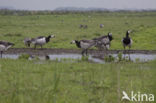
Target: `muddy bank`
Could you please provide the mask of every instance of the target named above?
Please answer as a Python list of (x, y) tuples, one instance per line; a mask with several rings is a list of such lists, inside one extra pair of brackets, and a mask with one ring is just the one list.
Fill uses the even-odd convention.
[[(68, 54), (72, 54), (70, 53), (75, 54), (79, 54), (81, 53), (81, 49), (51, 49), (47, 48), (41, 49), (25, 48), (11, 48), (9, 49), (5, 52), (3, 53), (6, 54), (23, 54), (23, 53), (35, 55), (41, 55), (56, 54), (61, 54), (63, 53)], [(136, 53), (141, 54), (139, 53), (144, 54), (156, 54), (156, 50), (130, 50), (129, 52), (132, 54), (138, 54)], [(102, 51), (90, 49), (89, 51), (88, 49), (88, 53), (91, 54), (97, 55), (98, 54), (104, 54), (105, 52), (106, 51)], [(112, 54), (118, 54), (119, 52), (123, 52), (123, 50), (111, 50), (107, 51), (107, 53)]]

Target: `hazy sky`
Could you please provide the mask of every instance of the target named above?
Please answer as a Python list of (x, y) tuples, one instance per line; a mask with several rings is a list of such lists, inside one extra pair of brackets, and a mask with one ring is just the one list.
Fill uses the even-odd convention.
[(58, 7), (84, 7), (88, 8), (89, 7), (106, 8), (110, 9), (114, 8), (121, 9), (127, 8), (126, 9), (132, 8), (139, 9), (156, 9), (156, 0), (0, 0), (0, 7), (12, 7), (16, 9), (20, 9), (33, 10), (53, 10)]

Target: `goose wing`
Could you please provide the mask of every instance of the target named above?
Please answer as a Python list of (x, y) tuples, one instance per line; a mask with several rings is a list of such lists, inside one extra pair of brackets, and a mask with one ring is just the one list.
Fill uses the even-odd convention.
[(102, 40), (103, 38), (107, 38), (107, 36), (99, 36), (101, 37), (93, 38), (93, 40)]
[(80, 42), (89, 43), (91, 43), (95, 41), (93, 40), (80, 40)]
[(0, 45), (8, 46), (13, 45), (15, 44), (8, 42), (4, 41), (0, 41)]
[(39, 42), (37, 41), (41, 41), (46, 38), (43, 36), (38, 36), (40, 37), (33, 38), (31, 39), (32, 43)]
[(80, 40), (80, 43), (81, 47), (87, 49), (85, 48), (89, 48), (97, 44), (96, 43), (94, 40)]
[(46, 37), (44, 36), (40, 36), (35, 39), (41, 39)]

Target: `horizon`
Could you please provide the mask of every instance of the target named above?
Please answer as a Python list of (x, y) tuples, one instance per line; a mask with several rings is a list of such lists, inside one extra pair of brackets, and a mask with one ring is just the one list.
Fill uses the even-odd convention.
[(114, 0), (81, 0), (77, 1), (73, 0), (67, 0), (69, 1), (60, 0), (54, 1), (56, 0), (26, 0), (28, 1), (22, 0), (0, 0), (0, 7), (7, 7), (11, 9), (20, 10), (55, 10), (59, 8), (85, 8), (83, 9), (92, 8), (96, 8), (112, 10), (112, 9), (121, 10), (133, 10), (131, 9), (138, 10), (156, 10), (156, 0), (123, 0), (116, 0), (114, 3)]
[(143, 10), (148, 11), (153, 11), (154, 10), (155, 12), (156, 9), (147, 8), (145, 9), (129, 8), (121, 8), (123, 9), (115, 8), (108, 8), (110, 9), (106, 8), (92, 7), (86, 7), (88, 8), (82, 7), (71, 7), (73, 6), (69, 7), (71, 6), (67, 7), (58, 7), (52, 10), (48, 9), (50, 10), (46, 9), (42, 10), (38, 9), (40, 10), (26, 9), (15, 9), (14, 7), (10, 7), (0, 6), (0, 10), (11, 10), (26, 11), (145, 11)]

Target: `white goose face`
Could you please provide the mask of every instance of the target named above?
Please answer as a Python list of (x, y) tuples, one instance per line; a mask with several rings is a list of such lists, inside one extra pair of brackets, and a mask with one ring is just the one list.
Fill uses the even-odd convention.
[(51, 34), (51, 38), (54, 38), (56, 36), (52, 35)]
[(132, 30), (128, 30), (128, 35), (131, 31)]
[(110, 36), (112, 36), (112, 33), (107, 34)]
[(76, 43), (75, 40), (73, 40), (69, 43), (74, 44)]

